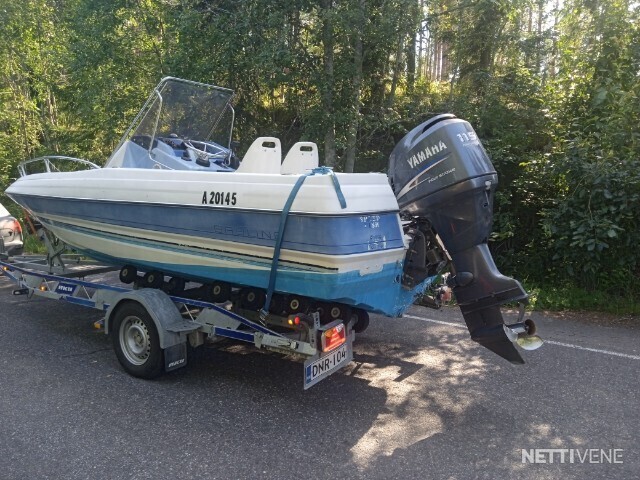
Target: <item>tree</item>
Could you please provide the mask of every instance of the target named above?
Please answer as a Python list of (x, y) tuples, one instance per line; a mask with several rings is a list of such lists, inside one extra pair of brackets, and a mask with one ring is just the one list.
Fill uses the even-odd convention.
[(550, 278), (588, 287), (620, 291), (638, 279), (638, 180), (640, 33), (639, 6), (629, 0), (323, 0), (108, 0), (4, 0), (0, 48), (0, 179), (4, 187), (15, 174), (18, 160), (56, 152), (104, 162), (156, 82), (165, 74), (234, 88), (236, 116), (235, 139), (241, 141), (240, 156), (257, 135), (279, 136), (285, 150), (301, 139), (320, 144), (322, 163), (347, 171), (385, 170), (389, 153), (406, 132), (436, 113), (451, 112), (471, 122), (485, 145), (500, 176), (491, 246), (502, 269), (543, 282)]
[(559, 59), (559, 73), (555, 86), (564, 96), (564, 108), (557, 117), (566, 128), (559, 137), (553, 160), (554, 175), (558, 180), (560, 191), (553, 204), (544, 211), (549, 242), (558, 264), (583, 285), (590, 288), (606, 288), (616, 292), (633, 290), (635, 282), (629, 280), (639, 275), (640, 257), (634, 247), (640, 241), (638, 212), (640, 207), (640, 177), (638, 171), (640, 152), (640, 135), (637, 130), (640, 119), (640, 79), (637, 72), (640, 65), (640, 9), (629, 2), (616, 0), (609, 2), (567, 2), (561, 27), (564, 33), (558, 41), (562, 54)]

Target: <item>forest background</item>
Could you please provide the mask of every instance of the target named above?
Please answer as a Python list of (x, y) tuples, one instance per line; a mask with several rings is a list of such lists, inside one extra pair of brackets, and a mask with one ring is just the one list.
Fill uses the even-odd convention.
[[(154, 86), (162, 76), (177, 76), (235, 89), (236, 134), (241, 154), (257, 135), (280, 136), (285, 152), (296, 140), (318, 142), (323, 163), (342, 171), (385, 171), (389, 153), (406, 132), (436, 113), (451, 112), (473, 124), (500, 175), (491, 248), (503, 272), (524, 280), (537, 307), (601, 309), (624, 313), (640, 313), (640, 2), (618, 0), (130, 0), (3, 0), (0, 11), (0, 193), (17, 177), (17, 164), (24, 159), (46, 154), (65, 154), (103, 163)], [(0, 194), (0, 201), (8, 207), (12, 202)]]

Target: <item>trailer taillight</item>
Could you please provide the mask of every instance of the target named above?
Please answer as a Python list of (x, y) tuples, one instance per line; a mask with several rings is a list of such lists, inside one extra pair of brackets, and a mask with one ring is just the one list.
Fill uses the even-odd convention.
[(327, 352), (332, 350), (345, 343), (346, 339), (346, 331), (345, 327), (343, 323), (339, 323), (339, 324), (333, 327), (328, 329), (323, 332), (321, 337), (322, 351)]

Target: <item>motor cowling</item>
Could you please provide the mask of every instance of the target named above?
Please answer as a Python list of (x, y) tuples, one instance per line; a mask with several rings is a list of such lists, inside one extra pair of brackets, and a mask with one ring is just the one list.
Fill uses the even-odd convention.
[(472, 339), (513, 363), (524, 363), (506, 331), (500, 308), (500, 304), (515, 301), (527, 303), (527, 295), (518, 281), (503, 275), (498, 271), (487, 245), (492, 226), (494, 193), (498, 182), (497, 174), (486, 152), (470, 124), (449, 114), (434, 117), (415, 128), (400, 141), (391, 154), (389, 166), (389, 177), (402, 213), (408, 216), (427, 220), (440, 238), (452, 261), (452, 275), (449, 281), (464, 317)]

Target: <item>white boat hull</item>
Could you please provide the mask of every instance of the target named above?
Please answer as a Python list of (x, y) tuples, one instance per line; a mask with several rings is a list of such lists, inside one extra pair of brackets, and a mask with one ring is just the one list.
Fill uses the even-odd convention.
[[(276, 175), (129, 169), (96, 169), (78, 172), (31, 175), (18, 180), (6, 193), (34, 214), (46, 227), (67, 244), (95, 258), (117, 265), (131, 264), (142, 270), (158, 270), (167, 274), (204, 282), (216, 280), (267, 289), (282, 209), (299, 175)], [(376, 174), (337, 174), (347, 207), (342, 209), (329, 174), (308, 177), (295, 200), (287, 221), (274, 291), (346, 304), (394, 316), (399, 315), (425, 287), (407, 290), (400, 283), (406, 248), (395, 199), (384, 175)]]

